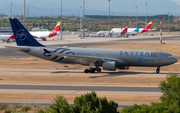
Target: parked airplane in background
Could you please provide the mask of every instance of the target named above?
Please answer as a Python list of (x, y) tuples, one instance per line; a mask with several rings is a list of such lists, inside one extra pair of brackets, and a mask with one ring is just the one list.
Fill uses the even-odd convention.
[[(50, 38), (54, 36), (59, 35), (61, 34), (59, 30), (61, 22), (59, 21), (56, 26), (52, 32), (50, 31), (35, 31), (29, 32), (32, 36), (38, 39), (42, 39), (44, 41), (48, 40), (45, 38)], [(7, 39), (7, 43), (9, 43), (10, 40), (15, 40), (14, 34), (13, 34)], [(62, 35), (73, 34), (75, 33), (73, 32), (65, 31), (67, 32), (62, 32)]]
[(50, 31), (44, 31), (30, 32), (30, 33), (33, 37), (41, 39), (44, 41), (46, 41), (46, 38), (49, 38), (55, 36), (59, 33), (59, 30), (61, 22), (59, 21), (56, 26), (52, 32)]
[(95, 71), (100, 72), (101, 72), (101, 65), (104, 70), (116, 71), (114, 70), (119, 69), (129, 69), (129, 66), (133, 66), (152, 67), (157, 67), (156, 72), (157, 73), (159, 73), (161, 65), (162, 66), (164, 66), (172, 64), (178, 61), (177, 60), (177, 59), (172, 56), (171, 54), (163, 52), (150, 50), (136, 50), (114, 49), (106, 49), (88, 48), (66, 47), (53, 47), (45, 46), (41, 44), (34, 39), (34, 38), (17, 19), (13, 19), (9, 18), (14, 33), (17, 46), (7, 46), (5, 47), (10, 48), (24, 52), (33, 56), (34, 56), (47, 60), (60, 63), (78, 64), (85, 65), (89, 65), (90, 68), (84, 70), (85, 73), (89, 73), (87, 72), (94, 73)]
[(41, 29), (39, 26), (36, 28), (31, 29), (31, 31), (48, 31), (48, 29), (43, 29), (43, 26), (41, 26)]
[(121, 29), (111, 30), (113, 36), (114, 35), (121, 36), (125, 36), (125, 34), (126, 34), (128, 30), (128, 26), (127, 26), (123, 29)]
[(0, 40), (4, 42), (8, 41), (6, 40), (12, 35), (0, 35)]
[[(32, 36), (38, 39), (43, 39), (41, 40), (46, 41), (47, 39), (45, 38), (50, 38), (57, 35), (59, 32), (60, 34), (59, 29), (61, 22), (59, 21), (56, 26), (52, 32), (50, 31), (35, 31), (29, 32)], [(7, 44), (11, 38), (13, 41), (15, 38), (13, 33), (7, 40)]]
[[(103, 36), (104, 37), (109, 35), (109, 31), (100, 31), (96, 33), (98, 34), (96, 35)], [(112, 33), (110, 30), (110, 35)]]
[(142, 29), (144, 28), (140, 28), (140, 33), (148, 32), (152, 24), (152, 21), (150, 21), (146, 27), (147, 28)]
[(101, 31), (97, 32), (97, 35), (106, 36), (108, 36), (110, 32), (110, 35), (114, 35), (123, 36), (127, 33), (128, 27), (127, 25), (126, 28), (117, 32), (113, 32), (112, 29), (109, 33), (109, 31)]
[[(134, 35), (146, 32), (148, 32), (152, 24), (152, 21), (150, 22), (149, 23), (146, 27), (147, 28), (140, 28), (140, 26), (139, 26), (136, 28), (128, 28), (128, 30), (126, 34), (124, 35)], [(111, 28), (111, 32), (114, 34), (112, 35), (119, 35), (122, 31), (123, 30), (126, 28), (114, 28), (112, 30)], [(137, 33), (137, 31), (138, 31), (138, 32)]]
[[(92, 30), (88, 30), (88, 26), (85, 30), (84, 28), (84, 32), (86, 32), (90, 33), (91, 31)], [(83, 28), (82, 30), (79, 32), (83, 32)]]
[(128, 36), (131, 35), (135, 35), (139, 34), (139, 32), (140, 24), (135, 30), (131, 28), (129, 29), (128, 30), (126, 34), (124, 34)]

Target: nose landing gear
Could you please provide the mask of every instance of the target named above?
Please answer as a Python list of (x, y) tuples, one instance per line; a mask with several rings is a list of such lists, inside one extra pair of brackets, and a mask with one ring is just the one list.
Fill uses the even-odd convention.
[(156, 71), (157, 75), (160, 71), (160, 67), (157, 67)]

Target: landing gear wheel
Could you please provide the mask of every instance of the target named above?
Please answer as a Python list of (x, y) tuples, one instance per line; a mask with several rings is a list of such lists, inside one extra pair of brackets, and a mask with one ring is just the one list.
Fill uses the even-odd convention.
[(97, 68), (96, 70), (99, 74), (101, 72), (101, 68)]
[(90, 73), (95, 73), (95, 70), (97, 69), (93, 68), (91, 70), (90, 68)]
[(84, 73), (89, 73), (91, 71), (87, 69), (86, 70), (85, 68)]
[(47, 41), (47, 39), (43, 38), (43, 41)]
[(160, 72), (160, 68), (159, 66), (156, 70), (156, 73), (159, 73)]

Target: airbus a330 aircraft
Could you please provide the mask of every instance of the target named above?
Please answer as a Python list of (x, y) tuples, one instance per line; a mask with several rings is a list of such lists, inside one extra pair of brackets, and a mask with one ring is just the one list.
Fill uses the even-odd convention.
[(158, 51), (148, 50), (136, 50), (114, 49), (107, 49), (87, 48), (65, 47), (51, 47), (45, 46), (36, 41), (34, 38), (24, 27), (17, 19), (13, 19), (9, 18), (14, 33), (17, 45), (18, 46), (6, 46), (6, 47), (21, 51), (31, 55), (37, 57), (47, 60), (60, 63), (67, 63), (74, 64), (89, 65), (90, 68), (83, 71), (86, 73), (91, 72), (89, 73), (94, 73), (95, 71), (100, 72), (101, 72), (101, 67), (105, 70), (115, 71), (117, 69), (129, 69), (129, 66), (133, 66), (152, 67), (157, 67), (156, 73), (159, 73), (161, 65), (162, 66), (164, 66), (172, 64), (178, 61), (177, 60), (177, 59), (170, 54), (168, 53)]

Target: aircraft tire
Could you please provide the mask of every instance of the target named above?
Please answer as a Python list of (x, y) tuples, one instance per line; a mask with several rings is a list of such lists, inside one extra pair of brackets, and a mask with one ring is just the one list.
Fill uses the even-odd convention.
[(89, 73), (91, 71), (87, 69), (86, 70), (85, 68), (84, 73)]
[(158, 67), (156, 70), (157, 75), (160, 71), (160, 68)]
[(101, 72), (101, 68), (97, 68), (96, 70), (99, 74)]
[(91, 70), (90, 68), (90, 73), (95, 73), (95, 70), (97, 69), (93, 68)]
[(43, 38), (43, 41), (47, 41), (47, 39)]

